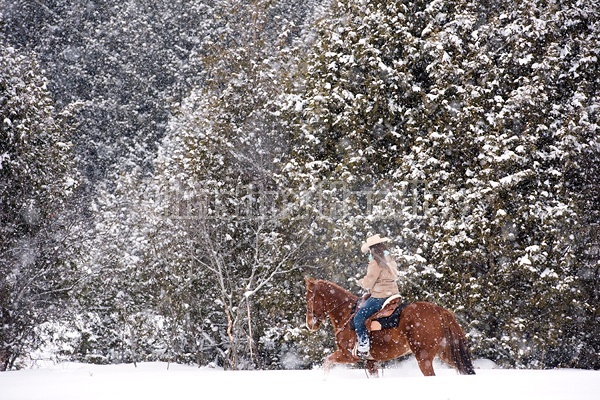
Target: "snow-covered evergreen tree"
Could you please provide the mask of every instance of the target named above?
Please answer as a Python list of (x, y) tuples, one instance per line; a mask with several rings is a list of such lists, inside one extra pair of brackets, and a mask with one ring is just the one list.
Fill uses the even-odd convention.
[[(324, 21), (314, 45), (315, 57), (309, 59), (302, 92), (291, 95), (290, 107), (297, 139), (283, 178), (300, 193), (296, 201), (304, 206), (303, 198), (326, 198), (329, 209), (344, 208), (342, 215), (320, 213), (316, 201), (309, 202), (309, 211), (324, 238), (345, 243), (337, 249), (330, 243), (331, 265), (348, 266), (325, 272), (337, 281), (357, 273), (351, 252), (368, 229), (397, 238), (397, 252), (404, 265), (404, 292), (411, 299), (430, 299), (455, 310), (472, 338), (474, 352), (510, 365), (531, 366), (573, 365), (583, 361), (575, 342), (593, 344), (587, 326), (574, 321), (592, 321), (594, 293), (581, 277), (591, 265), (576, 261), (580, 243), (597, 246), (595, 237), (577, 227), (598, 222), (594, 170), (584, 159), (598, 159), (597, 95), (590, 72), (598, 70), (597, 10), (574, 3), (562, 7), (534, 1), (519, 4), (499, 3), (490, 9), (472, 2), (372, 2), (338, 1)], [(355, 200), (368, 192), (367, 208)], [(331, 188), (339, 180), (343, 189)]]
[[(84, 304), (94, 311), (81, 335), (93, 337), (87, 357), (105, 361), (157, 359), (205, 363), (215, 361), (231, 368), (276, 365), (279, 349), (269, 345), (273, 337), (280, 337), (289, 325), (283, 320), (276, 329), (267, 322), (268, 315), (295, 318), (291, 311), (300, 305), (289, 294), (290, 290), (300, 294), (302, 288), (293, 286), (283, 272), (294, 269), (291, 259), (299, 245), (284, 243), (274, 201), (278, 195), (273, 182), (274, 162), (288, 148), (273, 103), (284, 84), (286, 52), (303, 17), (293, 13), (286, 18), (277, 13), (290, 7), (289, 2), (247, 4), (243, 2), (225, 1), (214, 5), (214, 16), (204, 22), (207, 28), (194, 62), (202, 66), (201, 82), (184, 101), (173, 105), (176, 113), (169, 125), (154, 165), (155, 175), (146, 177), (143, 169), (125, 165), (114, 183), (102, 190), (93, 210), (98, 213), (88, 256), (81, 260), (93, 270), (85, 292), (92, 294)], [(148, 323), (140, 326), (133, 319), (145, 311)], [(124, 349), (103, 359), (93, 354), (109, 354), (111, 348)], [(145, 348), (139, 344), (149, 337), (155, 345)], [(108, 281), (113, 282), (107, 291), (100, 290)], [(95, 306), (93, 293), (101, 294)], [(272, 295), (263, 299), (261, 295), (268, 292)]]
[[(182, 240), (177, 244), (179, 250), (170, 263), (187, 282), (188, 291), (180, 294), (181, 283), (174, 286), (165, 281), (164, 294), (179, 299), (184, 294), (193, 307), (203, 311), (196, 317), (195, 326), (208, 341), (201, 350), (216, 354), (230, 369), (265, 363), (257, 355), (259, 340), (265, 328), (264, 315), (258, 315), (260, 309), (268, 310), (276, 297), (286, 296), (286, 282), (279, 277), (294, 267), (291, 261), (299, 244), (284, 242), (274, 203), (273, 160), (281, 155), (285, 145), (269, 105), (281, 82), (279, 53), (282, 45), (286, 45), (285, 31), (289, 22), (281, 18), (272, 28), (267, 25), (268, 4), (259, 2), (248, 4), (235, 1), (226, 4), (228, 10), (235, 10), (236, 19), (219, 25), (220, 39), (202, 61), (206, 69), (204, 85), (189, 97), (179, 110), (180, 117), (172, 123), (158, 171), (162, 193), (175, 194), (165, 198), (167, 207), (180, 211), (169, 216)], [(262, 293), (269, 293), (270, 299), (261, 300)]]
[(0, 61), (0, 235), (0, 348), (0, 370), (15, 367), (16, 360), (38, 345), (39, 341), (35, 329), (40, 324), (61, 314), (63, 310), (60, 305), (68, 297), (76, 275), (76, 268), (65, 255), (70, 223), (64, 217), (66, 205), (77, 186), (77, 175), (73, 167), (70, 127), (65, 123), (65, 115), (57, 115), (47, 87), (48, 82), (34, 57), (0, 42), (0, 50), (3, 55)]

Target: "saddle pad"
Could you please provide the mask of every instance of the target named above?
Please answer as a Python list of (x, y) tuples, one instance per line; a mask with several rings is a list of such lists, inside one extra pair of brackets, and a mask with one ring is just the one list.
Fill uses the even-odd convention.
[(401, 303), (396, 308), (392, 314), (386, 317), (380, 318), (376, 320), (381, 324), (381, 329), (385, 329), (394, 328), (398, 326), (401, 314), (403, 310), (406, 306), (411, 303)]
[[(381, 326), (381, 329), (386, 329), (393, 328), (397, 327), (400, 319), (401, 314), (404, 308), (411, 303), (400, 303), (396, 308), (391, 315), (381, 318), (374, 320), (379, 322)], [(350, 326), (351, 330), (356, 330), (353, 318), (350, 318)], [(351, 315), (354, 315), (356, 310), (356, 306), (353, 310)]]

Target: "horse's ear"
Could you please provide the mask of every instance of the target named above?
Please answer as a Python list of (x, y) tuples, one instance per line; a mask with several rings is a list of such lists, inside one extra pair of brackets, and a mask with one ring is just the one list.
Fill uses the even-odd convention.
[(307, 284), (312, 283), (314, 282), (314, 279), (310, 277), (304, 277), (305, 283), (305, 284), (309, 285)]

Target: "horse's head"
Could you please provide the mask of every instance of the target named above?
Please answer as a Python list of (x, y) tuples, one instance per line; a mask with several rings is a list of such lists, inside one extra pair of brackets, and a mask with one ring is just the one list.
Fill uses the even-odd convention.
[(323, 280), (317, 280), (310, 278), (305, 278), (306, 288), (306, 301), (307, 305), (306, 324), (310, 331), (314, 331), (318, 329), (325, 318), (330, 317), (334, 325), (339, 322), (347, 320), (353, 306), (358, 298), (335, 283)]
[(306, 326), (310, 331), (314, 331), (318, 330), (323, 320), (326, 316), (325, 311), (325, 307), (324, 298), (322, 294), (319, 290), (319, 285), (317, 281), (311, 278), (305, 278), (306, 288), (306, 302), (307, 306), (306, 321)]

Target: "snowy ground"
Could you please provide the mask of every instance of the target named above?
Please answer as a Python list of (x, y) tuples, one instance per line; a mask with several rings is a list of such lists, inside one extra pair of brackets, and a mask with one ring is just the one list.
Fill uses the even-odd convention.
[(438, 377), (425, 378), (421, 375), (414, 360), (408, 360), (392, 368), (384, 369), (381, 379), (368, 379), (361, 369), (335, 368), (325, 380), (322, 370), (300, 371), (231, 371), (176, 365), (157, 363), (140, 364), (137, 368), (131, 365), (104, 366), (81, 364), (62, 364), (50, 367), (0, 373), (0, 400), (69, 400), (108, 399), (112, 400), (189, 399), (203, 399), (207, 397), (234, 399), (292, 399), (307, 398), (330, 399), (361, 399), (380, 398), (418, 400), (435, 400), (501, 399), (505, 400), (530, 399), (553, 400), (557, 399), (600, 400), (600, 371), (570, 370), (514, 370), (490, 369), (489, 363), (482, 362), (476, 363), (477, 376), (459, 376), (453, 371), (437, 365)]

